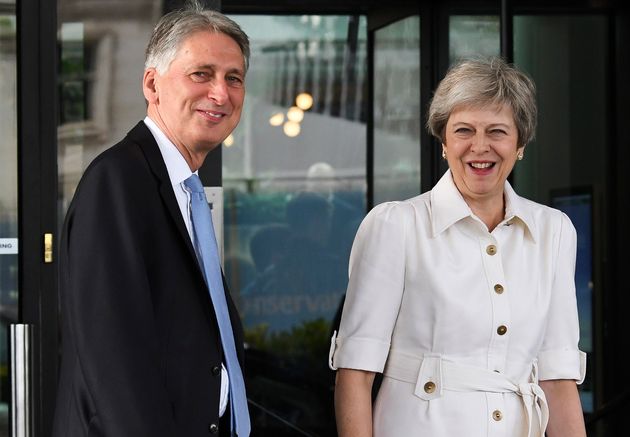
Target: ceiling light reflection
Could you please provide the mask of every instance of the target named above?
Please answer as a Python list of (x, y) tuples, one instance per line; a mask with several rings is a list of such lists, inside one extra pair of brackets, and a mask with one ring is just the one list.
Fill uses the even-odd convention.
[(298, 107), (296, 106), (292, 106), (287, 112), (287, 119), (290, 121), (298, 123), (302, 121), (304, 117), (304, 111)]
[(304, 92), (299, 94), (298, 95), (295, 100), (297, 107), (305, 111), (311, 108), (313, 104), (313, 97), (308, 93)]
[(284, 114), (281, 112), (276, 112), (271, 116), (269, 120), (269, 124), (272, 126), (281, 126), (284, 121)]
[(300, 124), (296, 122), (292, 121), (286, 121), (288, 122), (284, 123), (283, 130), (285, 134), (289, 137), (295, 137), (300, 134), (301, 129)]

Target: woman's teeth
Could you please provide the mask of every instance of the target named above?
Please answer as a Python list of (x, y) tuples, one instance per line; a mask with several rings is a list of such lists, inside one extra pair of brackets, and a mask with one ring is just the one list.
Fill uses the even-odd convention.
[(491, 167), (493, 164), (494, 163), (486, 162), (484, 163), (470, 163), (470, 165), (474, 168), (479, 169), (483, 169)]

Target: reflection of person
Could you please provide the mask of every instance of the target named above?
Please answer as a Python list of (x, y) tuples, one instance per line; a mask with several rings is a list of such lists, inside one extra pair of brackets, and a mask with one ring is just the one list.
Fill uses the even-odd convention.
[[(338, 368), (335, 395), (339, 436), (408, 436), (411, 429), (428, 436), (543, 436), (548, 419), (547, 436), (586, 436), (576, 382), (584, 378), (585, 355), (577, 349), (579, 335), (574, 280), (576, 233), (566, 214), (519, 197), (506, 180), (517, 160), (522, 158), (525, 145), (533, 138), (536, 118), (535, 92), (532, 80), (499, 58), (464, 62), (453, 67), (440, 84), (430, 106), (428, 128), (440, 140), (450, 168), (430, 192), (406, 201), (381, 204), (372, 210), (361, 225), (352, 248), (350, 279), (339, 332), (331, 349), (331, 367)], [(370, 388), (376, 372), (383, 372), (384, 378), (372, 411)]]
[(205, 11), (194, 1), (186, 9), (165, 15), (157, 24), (148, 47), (143, 82), (144, 96), (148, 102), (147, 117), (135, 126), (122, 141), (96, 158), (84, 174), (67, 215), (61, 247), (62, 362), (54, 431), (56, 437), (99, 435), (109, 437), (229, 435), (232, 421), (240, 428), (239, 437), (248, 435), (249, 421), (244, 389), (234, 384), (243, 380), (239, 364), (243, 354), (241, 323), (229, 295), (221, 290), (220, 266), (200, 237), (195, 204), (208, 211), (203, 201), (190, 201), (201, 196), (184, 181), (198, 180), (195, 174), (210, 150), (220, 144), (239, 122), (244, 96), (244, 83), (249, 53), (248, 39), (237, 24), (217, 12)]
[[(269, 225), (258, 230), (250, 241), (250, 251), (258, 270), (257, 277), (241, 292), (244, 324), (249, 328), (264, 325), (270, 332), (287, 331), (309, 322), (330, 318), (345, 288), (345, 278), (343, 265), (335, 254), (331, 253), (327, 245), (330, 228), (331, 207), (329, 201), (319, 194), (308, 192), (300, 192), (291, 198), (285, 207), (286, 225)], [(269, 262), (260, 262), (264, 258)]]
[(286, 220), (292, 235), (288, 244), (287, 255), (279, 262), (277, 274), (279, 279), (278, 288), (286, 290), (293, 288), (294, 292), (315, 294), (332, 293), (339, 292), (343, 278), (343, 269), (336, 255), (330, 252), (327, 245), (331, 227), (332, 210), (329, 200), (318, 194), (307, 192), (303, 192), (296, 195), (286, 206)]
[(277, 265), (287, 254), (287, 248), (290, 232), (287, 226), (280, 224), (271, 224), (263, 227), (255, 232), (250, 241), (250, 253), (256, 273), (254, 279), (242, 290), (241, 295), (245, 296), (254, 293), (268, 293), (275, 292), (275, 280)]

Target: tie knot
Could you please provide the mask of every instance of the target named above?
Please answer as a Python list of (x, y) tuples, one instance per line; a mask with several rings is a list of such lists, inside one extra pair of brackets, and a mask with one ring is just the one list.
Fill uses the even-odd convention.
[(199, 193), (203, 193), (204, 191), (203, 186), (199, 177), (197, 174), (192, 174), (191, 176), (184, 181), (184, 185), (188, 188), (193, 192)]

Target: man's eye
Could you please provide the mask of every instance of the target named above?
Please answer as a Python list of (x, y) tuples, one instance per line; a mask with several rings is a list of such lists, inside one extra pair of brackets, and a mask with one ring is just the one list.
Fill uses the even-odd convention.
[(243, 79), (238, 76), (228, 76), (227, 79), (227, 81), (231, 84), (236, 86), (244, 84), (243, 83)]
[(194, 79), (192, 80), (199, 81), (206, 80), (208, 77), (208, 73), (204, 72), (193, 72), (190, 76)]

